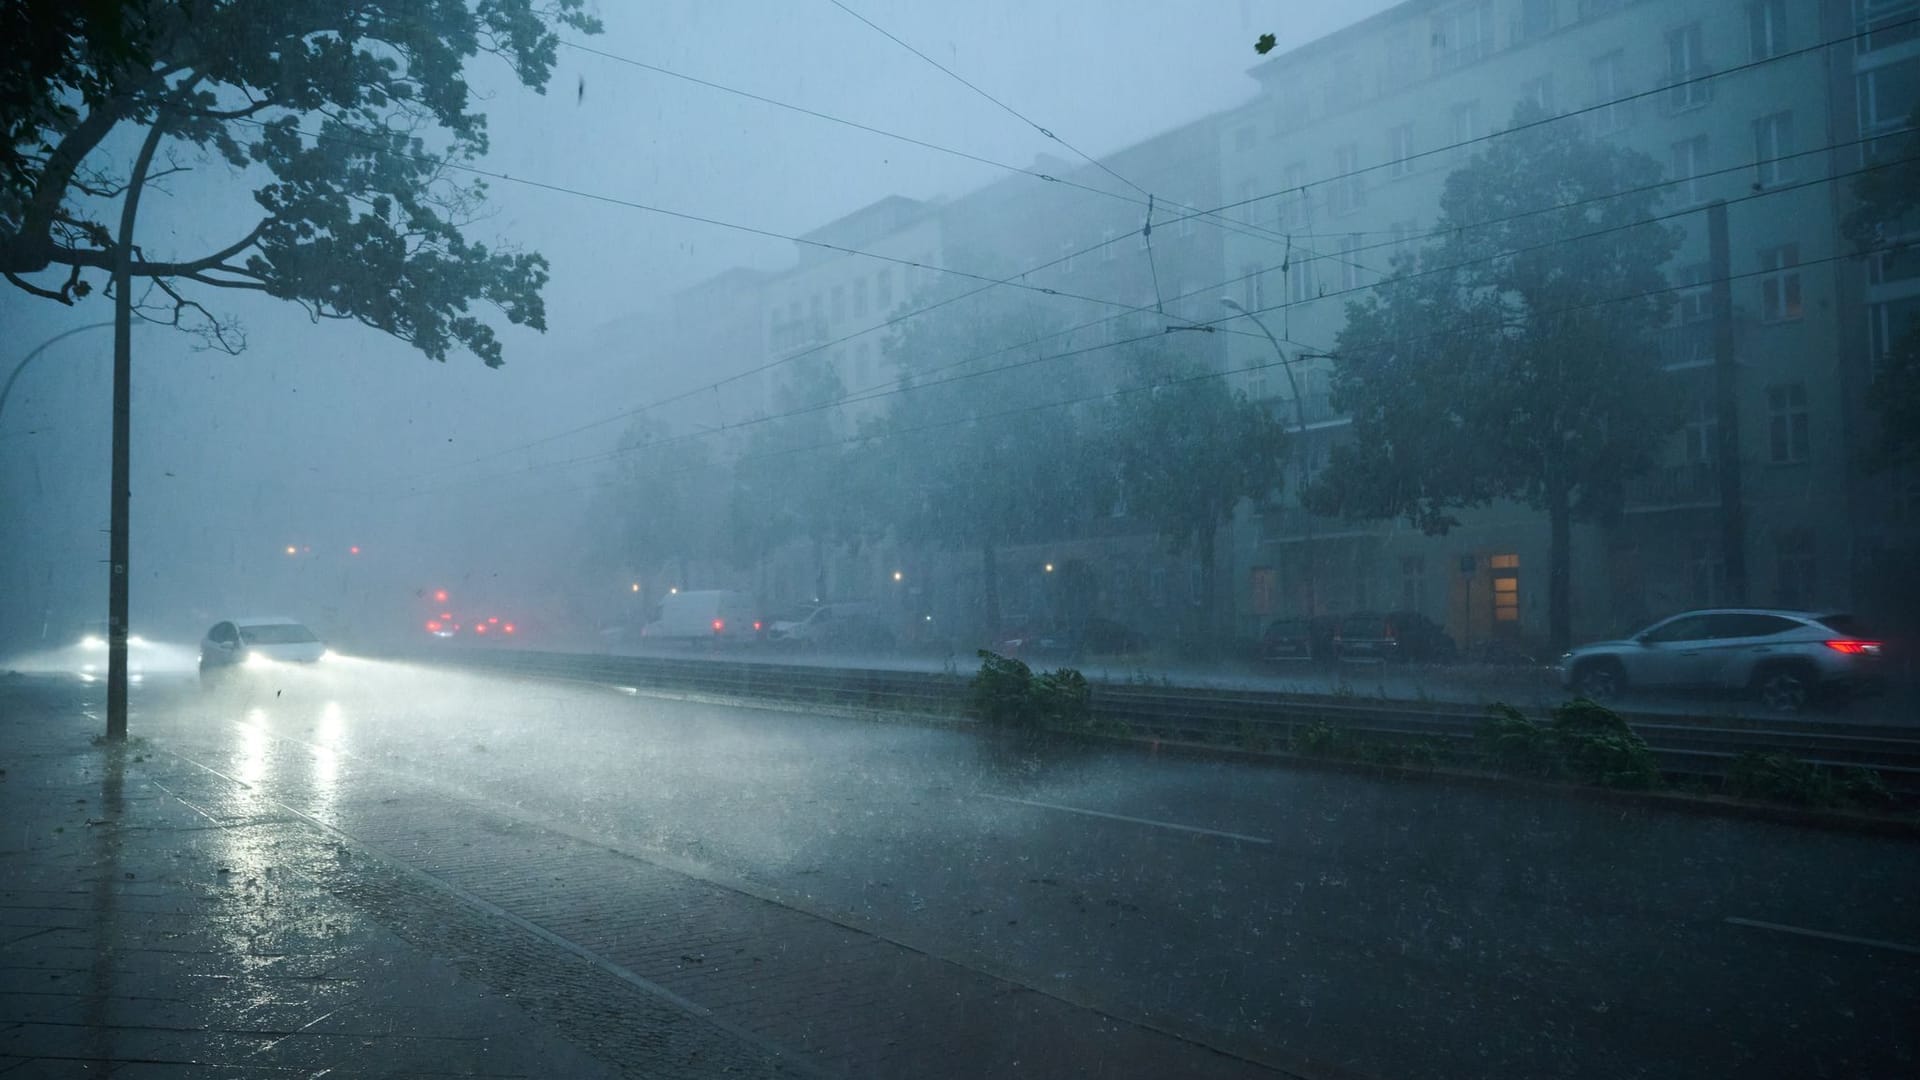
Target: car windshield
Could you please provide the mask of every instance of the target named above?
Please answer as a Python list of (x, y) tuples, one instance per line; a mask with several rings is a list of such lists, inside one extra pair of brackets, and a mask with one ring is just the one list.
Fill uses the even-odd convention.
[(238, 629), (242, 642), (251, 645), (299, 644), (318, 642), (317, 638), (308, 628), (299, 624), (286, 623), (282, 624), (239, 624)]
[(0, 931), (0, 1080), (65, 1054), (103, 1076), (301, 1074), (755, 1077), (1880, 1078), (1920, 1073), (1920, 0), (677, 0), (7, 0), (0, 31)]

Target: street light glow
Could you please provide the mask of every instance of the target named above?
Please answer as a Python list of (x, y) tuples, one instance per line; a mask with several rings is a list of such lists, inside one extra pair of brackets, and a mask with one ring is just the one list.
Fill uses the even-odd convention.
[(636, 593), (640, 592), (640, 583), (635, 582), (630, 585), (630, 591)]
[(1053, 563), (1049, 562), (1049, 563), (1044, 564), (1044, 572), (1051, 573), (1056, 569)]
[(895, 582), (899, 582), (903, 580), (903, 572), (897, 570), (892, 573), (892, 578)]
[(292, 545), (288, 545), (285, 549), (285, 553), (290, 556), (296, 555), (297, 551), (296, 547)]

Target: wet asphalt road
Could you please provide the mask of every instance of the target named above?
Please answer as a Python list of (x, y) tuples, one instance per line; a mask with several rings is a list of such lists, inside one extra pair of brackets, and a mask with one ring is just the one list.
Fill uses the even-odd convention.
[[(762, 897), (810, 918), (856, 927), (932, 956), (1280, 1069), (1363, 1076), (1915, 1076), (1920, 1064), (1920, 852), (1909, 842), (1352, 775), (1067, 748), (948, 730), (625, 695), (613, 689), (516, 680), (349, 659), (317, 670), (287, 669), (217, 692), (153, 676), (136, 691), (135, 729), (161, 749), (254, 784), (321, 821), (358, 786), (405, 789), (632, 854), (666, 870)], [(484, 840), (454, 812), (437, 840), (451, 846)]]

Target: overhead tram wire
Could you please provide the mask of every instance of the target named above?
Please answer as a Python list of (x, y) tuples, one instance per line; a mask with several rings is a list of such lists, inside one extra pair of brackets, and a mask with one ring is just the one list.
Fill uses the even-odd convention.
[[(1404, 162), (1435, 155), (1488, 141), (1544, 124), (1572, 119), (1600, 109), (1670, 91), (1674, 88), (1742, 72), (1854, 41), (1864, 35), (1862, 31), (1676, 82), (1670, 85), (1633, 93), (1564, 113), (1422, 151), (1400, 160)], [(897, 259), (819, 242), (815, 245), (849, 254), (865, 254), (878, 259), (986, 281), (981, 288), (892, 318), (880, 324), (816, 347), (723, 379), (711, 385), (718, 386), (751, 376), (915, 316), (1002, 284), (1044, 293), (1050, 291), (1020, 283), (1017, 279), (1121, 241), (1122, 237), (1114, 237), (1050, 260), (1003, 279), (995, 280), (907, 260)], [(384, 147), (353, 143), (368, 152), (432, 162), (453, 169), (538, 189), (570, 194), (597, 201), (795, 242), (803, 241), (766, 230), (649, 205), (545, 182), (527, 179), (422, 155), (409, 154)], [(629, 409), (597, 421), (447, 467), (455, 468), (526, 449), (611, 423), (712, 388), (705, 385), (687, 393)], [(1177, 221), (1245, 206), (1264, 199), (1363, 174), (1396, 163), (1384, 162), (1377, 165), (1365, 166), (1299, 185), (1294, 185), (1222, 205), (1207, 211), (1182, 215)], [(1880, 27), (1879, 32), (1920, 23), (1920, 15)], [(338, 137), (312, 133), (300, 128), (299, 133), (317, 141), (342, 141)], [(1074, 297), (1137, 311), (1145, 310), (1121, 303)], [(264, 126), (262, 121), (248, 119), (243, 122)]]
[[(908, 386), (879, 383), (826, 402), (741, 421), (729, 427), (734, 431), (800, 415), (840, 408), (974, 378), (991, 375), (1160, 337), (1164, 330), (1119, 341), (1102, 343)], [(1489, 261), (1648, 226), (1699, 213), (1699, 207), (1690, 206), (1660, 214), (1447, 265), (1420, 269), (1405, 275), (1408, 279), (1446, 272)], [(498, 477), (613, 459), (627, 454), (674, 445), (717, 433), (713, 431), (685, 432), (638, 447), (623, 448), (533, 465), (502, 474), (498, 473), (454, 482), (450, 487), (490, 481)], [(1775, 186), (1725, 200), (1730, 206), (1847, 179), (1917, 159), (1903, 158), (1883, 161), (1848, 172)], [(1036, 338), (952, 362), (921, 372), (922, 376), (936, 375), (1127, 316), (1108, 316)], [(1256, 310), (1257, 315), (1370, 291), (1375, 283), (1342, 288)], [(1720, 173), (1744, 171), (1760, 163), (1822, 153), (1854, 143), (1868, 141), (1864, 138), (1716, 170)], [(1192, 290), (1173, 299), (1177, 301), (1231, 286), (1269, 270), (1263, 269)], [(1500, 220), (1508, 220), (1619, 196), (1619, 192), (1540, 210), (1524, 211)], [(1232, 318), (1193, 324), (1211, 330), (1225, 330), (1217, 325)], [(1643, 187), (1664, 187), (1685, 181), (1665, 181)], [(1492, 222), (1465, 224), (1462, 229), (1485, 227)], [(1899, 132), (1875, 134), (1875, 139)]]
[[(1153, 390), (1154, 386), (1132, 386), (1061, 401), (1033, 404), (993, 413), (971, 415), (926, 425), (886, 432), (865, 432), (809, 445), (732, 456), (727, 463), (766, 459), (869, 442), (883, 442), (973, 422), (1106, 400)], [(1768, 276), (1777, 270), (1757, 269), (1704, 280), (1544, 310), (1539, 314), (1552, 315), (1598, 308), (1663, 294)], [(499, 497), (501, 501), (515, 501), (629, 487), (632, 481), (619, 479)], [(1277, 359), (1242, 368), (1196, 374), (1158, 386), (1223, 378), (1284, 366), (1293, 360)], [(1498, 328), (1506, 324), (1489, 322), (1414, 335), (1405, 340), (1415, 341)], [(1847, 252), (1804, 261), (1798, 267), (1819, 266), (1894, 249), (1894, 245), (1884, 245), (1861, 252)], [(650, 479), (721, 468), (723, 463), (710, 461), (691, 468), (648, 473)], [(1114, 348), (1160, 337), (1156, 333), (1096, 346), (1088, 349)], [(1241, 317), (1237, 313), (1208, 321), (1213, 324)], [(1278, 308), (1263, 308), (1254, 313), (1265, 313)], [(654, 448), (657, 443), (636, 449)]]
[[(860, 399), (870, 400), (971, 378), (994, 374), (1036, 364), (1160, 338), (1162, 331), (1094, 345), (976, 372), (967, 373), (934, 383), (892, 388)], [(443, 491), (477, 482), (494, 482), (521, 473), (529, 473), (546, 468), (560, 468), (583, 464), (590, 464), (703, 437), (711, 432), (688, 433), (641, 446), (597, 453), (447, 485)], [(1655, 224), (1670, 217), (1701, 212), (1696, 206), (1669, 214), (1613, 226), (1572, 237), (1565, 237), (1447, 266), (1418, 271), (1413, 276), (1450, 271), (1459, 267), (1524, 253), (1528, 251)], [(1701, 287), (1723, 281), (1731, 282), (1771, 274), (1778, 271), (1762, 269), (1703, 281), (1675, 284), (1642, 293), (1574, 304), (1539, 313), (1549, 315), (1617, 304), (1642, 296), (1663, 295)], [(1835, 181), (1860, 173), (1902, 164), (1920, 159), (1912, 157), (1891, 160), (1841, 176), (1814, 179), (1794, 185), (1765, 190), (1740, 197), (1738, 201), (1746, 201)], [(752, 420), (736, 426), (744, 427), (850, 403), (844, 400), (821, 406), (814, 406)], [(1862, 257), (1864, 252), (1850, 251), (1800, 262), (1799, 267), (1815, 266)], [(1450, 328), (1432, 333), (1412, 336), (1406, 340), (1415, 341), (1431, 337), (1441, 337), (1482, 328), (1493, 328), (1496, 324), (1489, 323), (1482, 327)], [(1196, 329), (1211, 329), (1240, 316), (1236, 314), (1203, 321), (1192, 325)], [(1374, 286), (1368, 285), (1339, 290), (1314, 299), (1328, 298), (1341, 294), (1367, 291)], [(1290, 305), (1279, 304), (1253, 310), (1251, 314), (1264, 314), (1282, 309)], [(853, 441), (871, 436), (858, 436)]]

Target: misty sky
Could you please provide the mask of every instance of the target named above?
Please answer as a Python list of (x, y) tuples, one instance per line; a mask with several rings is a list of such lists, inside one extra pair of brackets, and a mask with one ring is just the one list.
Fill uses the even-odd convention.
[[(618, 425), (463, 467), (462, 462), (648, 401), (649, 376), (582, 349), (596, 325), (734, 264), (775, 268), (792, 259), (792, 245), (516, 183), (494, 181), (488, 215), (469, 235), (541, 250), (552, 262), (547, 335), (507, 332), (507, 368), (491, 372), (466, 355), (437, 366), (401, 343), (354, 324), (311, 325), (299, 309), (229, 292), (201, 297), (245, 324), (250, 347), (239, 358), (195, 350), (192, 340), (159, 328), (135, 334), (134, 613), (253, 606), (250, 586), (284, 544), (365, 545), (369, 562), (399, 577), (425, 579), (438, 565), (526, 579), (577, 539), (579, 494), (541, 495), (594, 482), (600, 466), (522, 473), (524, 466), (594, 453), (618, 433)], [(781, 110), (566, 48), (546, 97), (532, 95), (483, 58), (474, 68), (494, 140), (486, 168), (529, 180), (792, 235), (887, 195), (952, 196), (1004, 177), (1001, 170)], [(1142, 0), (953, 4), (871, 0), (849, 5), (1083, 151), (1097, 156), (1250, 96), (1253, 37), (1273, 31), (1288, 48), (1389, 6), (1381, 0), (1325, 5), (1230, 2), (1176, 6)], [(607, 34), (584, 41), (589, 47), (1019, 166), (1064, 149), (828, 2), (603, 3)], [(110, 333), (94, 329), (53, 346), (22, 379), (0, 422), (0, 496), (7, 503), (0, 591), (11, 595), (9, 636), (51, 609), (103, 607)], [(142, 243), (185, 256), (225, 242), (253, 221), (247, 192), (214, 163), (185, 161), (197, 169), (143, 206)], [(101, 293), (70, 310), (8, 289), (0, 300), (5, 368), (52, 334), (112, 317)]]

